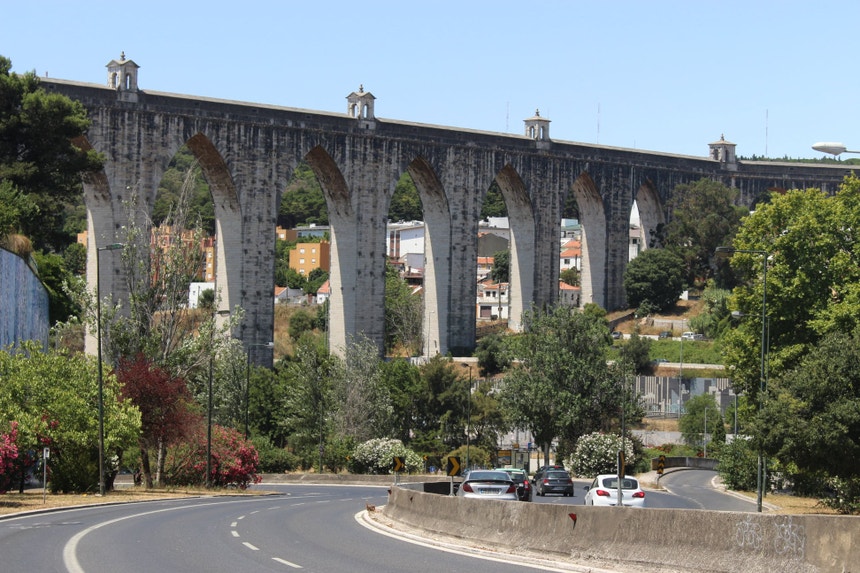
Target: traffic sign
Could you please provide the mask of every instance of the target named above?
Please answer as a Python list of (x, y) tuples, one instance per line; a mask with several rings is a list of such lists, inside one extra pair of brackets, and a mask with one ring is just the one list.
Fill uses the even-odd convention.
[(396, 473), (402, 472), (405, 465), (404, 457), (393, 456), (393, 471)]
[(459, 475), (460, 471), (460, 457), (451, 456), (447, 458), (447, 467), (446, 474), (449, 476), (454, 476)]
[(660, 475), (662, 475), (664, 471), (665, 463), (665, 459), (666, 459), (665, 455), (660, 455), (658, 459), (657, 468), (656, 472)]

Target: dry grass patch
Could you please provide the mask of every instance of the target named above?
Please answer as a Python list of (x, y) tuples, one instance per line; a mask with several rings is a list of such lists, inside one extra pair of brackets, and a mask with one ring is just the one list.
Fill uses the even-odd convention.
[(265, 495), (270, 492), (232, 489), (167, 488), (163, 489), (122, 488), (107, 492), (105, 496), (94, 494), (54, 494), (48, 493), (43, 500), (43, 492), (37, 489), (27, 490), (23, 494), (15, 493), (8, 493), (0, 496), (0, 515), (5, 515), (31, 511), (89, 505), (136, 502), (189, 497), (229, 495)]

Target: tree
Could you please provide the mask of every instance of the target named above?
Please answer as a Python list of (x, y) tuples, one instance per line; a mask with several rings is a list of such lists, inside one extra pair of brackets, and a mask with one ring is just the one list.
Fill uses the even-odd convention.
[(392, 221), (419, 221), (423, 220), (423, 210), (419, 194), (415, 185), (411, 177), (408, 173), (404, 173), (397, 182), (391, 201), (389, 209), (389, 219)]
[(490, 279), (497, 283), (504, 283), (509, 281), (510, 271), (510, 250), (496, 252), (493, 257), (493, 264), (489, 274)]
[(511, 423), (516, 427), (528, 429), (544, 450), (546, 463), (548, 463), (550, 445), (557, 438), (563, 438), (571, 447), (580, 436), (605, 427), (606, 422), (617, 413), (624, 397), (630, 394), (624, 392), (622, 383), (630, 373), (630, 366), (619, 362), (608, 365), (606, 355), (610, 343), (605, 320), (592, 314), (587, 314), (565, 307), (554, 307), (544, 312), (534, 311), (524, 313), (524, 333), (511, 339), (513, 356), (520, 360), (520, 365), (508, 371), (500, 397), (502, 407)]
[(423, 301), (421, 295), (413, 293), (413, 289), (400, 277), (396, 269), (386, 262), (385, 319), (385, 343), (386, 351), (390, 352), (399, 347), (407, 355), (416, 355), (422, 346), (421, 336)]
[[(196, 424), (200, 423), (200, 416), (192, 409), (193, 398), (187, 387), (184, 379), (172, 375), (167, 370), (158, 366), (141, 354), (133, 358), (121, 359), (116, 371), (117, 377), (122, 386), (122, 397), (127, 399), (139, 409), (141, 414), (141, 431), (139, 441), (141, 468), (147, 488), (152, 488), (154, 484), (163, 485), (167, 446), (189, 435)], [(154, 449), (158, 455), (154, 480), (151, 468), (149, 452)]]
[(411, 441), (424, 407), (423, 395), (424, 385), (419, 368), (405, 359), (394, 359), (381, 362), (381, 378), (380, 383), (384, 385), (392, 405), (391, 424), (391, 435), (408, 445)]
[[(856, 263), (860, 253), (860, 243), (854, 231), (860, 227), (860, 179), (850, 175), (832, 197), (815, 189), (788, 192), (774, 197), (771, 203), (759, 205), (757, 210), (745, 219), (738, 232), (733, 245), (737, 250), (729, 261), (742, 283), (733, 290), (729, 303), (730, 309), (739, 311), (743, 318), (722, 340), (726, 366), (734, 370), (733, 378), (737, 387), (751, 396), (757, 395), (761, 382), (762, 301), (766, 300), (766, 339), (769, 377), (776, 378), (794, 369), (817, 345), (824, 336), (831, 333), (852, 333), (860, 321), (860, 268)], [(763, 289), (764, 263), (767, 270), (767, 291), (765, 300)]]
[(475, 353), (482, 376), (491, 376), (499, 373), (507, 369), (510, 365), (510, 359), (506, 352), (505, 343), (505, 338), (498, 334), (492, 334), (479, 339)]
[(796, 467), (799, 475), (847, 479), (855, 479), (860, 473), (860, 326), (851, 333), (830, 333), (809, 350), (798, 366), (777, 379), (771, 379), (769, 392), (761, 415), (755, 422), (751, 434), (760, 437), (768, 455), (777, 458), (784, 467)]
[(702, 179), (697, 182), (679, 185), (674, 189), (670, 203), (672, 218), (665, 227), (665, 240), (663, 246), (679, 255), (683, 259), (685, 284), (693, 285), (698, 281), (703, 281), (714, 276), (716, 266), (715, 251), (717, 246), (729, 244), (747, 210), (736, 205), (737, 190), (728, 187), (718, 182), (707, 179)]
[(321, 187), (314, 173), (308, 164), (302, 163), (296, 168), (290, 181), (282, 196), (278, 217), (278, 225), (290, 229), (300, 225), (308, 225), (312, 224), (327, 225), (328, 221), (326, 200)]
[(679, 428), (686, 443), (691, 446), (702, 448), (706, 445), (705, 427), (707, 423), (707, 433), (714, 435), (716, 429), (723, 426), (722, 435), (725, 439), (724, 423), (720, 409), (712, 395), (708, 394), (703, 394), (690, 398), (685, 404), (685, 413), (680, 417)]
[(579, 272), (576, 268), (572, 267), (564, 270), (560, 274), (560, 280), (571, 286), (580, 286), (581, 277)]
[(334, 368), (333, 361), (323, 346), (310, 336), (306, 335), (299, 339), (296, 345), (294, 358), (278, 371), (284, 402), (282, 423), (292, 449), (303, 461), (306, 467), (312, 466), (315, 460), (319, 460), (318, 472), (322, 472), (322, 460), (324, 456), (326, 441), (329, 436), (333, 421), (332, 412), (334, 405), (331, 381)]
[(670, 308), (676, 303), (684, 288), (684, 281), (681, 259), (666, 249), (647, 249), (634, 259), (628, 263), (624, 278), (624, 285), (629, 305), (633, 307), (651, 306), (660, 311)]
[(0, 55), (0, 181), (7, 182), (2, 194), (14, 194), (15, 202), (0, 201), (0, 221), (17, 220), (16, 231), (29, 237), (37, 250), (50, 250), (61, 252), (74, 239), (64, 228), (64, 218), (68, 208), (80, 201), (82, 175), (102, 169), (102, 160), (96, 151), (83, 149), (76, 143), (86, 131), (89, 125), (83, 105), (62, 95), (47, 93), (39, 87), (39, 80), (32, 71), (21, 75), (11, 72), (11, 60)]
[(332, 379), (333, 399), (339, 406), (334, 415), (334, 431), (341, 438), (347, 438), (354, 443), (360, 443), (375, 437), (391, 435), (393, 428), (393, 410), (386, 386), (383, 384), (378, 349), (372, 341), (362, 335), (348, 341), (343, 360), (337, 360)]
[(437, 354), (420, 367), (421, 382), (414, 400), (413, 437), (410, 444), (414, 450), (430, 453), (439, 456), (465, 443), (465, 430), (467, 415), (467, 383), (463, 383), (463, 372), (447, 357)]
[(649, 371), (651, 363), (650, 358), (650, 351), (652, 342), (651, 338), (641, 337), (636, 333), (633, 333), (621, 346), (619, 350), (619, 355), (621, 359), (631, 364), (636, 374), (643, 374)]
[(491, 184), (483, 199), (481, 212), (480, 216), (482, 220), (491, 217), (506, 217), (508, 214), (506, 203), (499, 187), (495, 180)]
[[(16, 475), (23, 479), (23, 473), (34, 461), (34, 453), (45, 447), (50, 447), (52, 475), (50, 485), (51, 491), (93, 491), (99, 482), (98, 467), (98, 401), (96, 361), (92, 357), (64, 352), (42, 352), (36, 344), (26, 343), (22, 351), (16, 353), (0, 352), (0, 433), (10, 434), (12, 421), (18, 426), (16, 443), (19, 453), (15, 468)], [(113, 476), (118, 471), (125, 452), (135, 446), (140, 425), (140, 412), (133, 404), (120, 398), (120, 387), (112, 372), (103, 376), (104, 450), (110, 475), (106, 476), (106, 485), (110, 486)]]

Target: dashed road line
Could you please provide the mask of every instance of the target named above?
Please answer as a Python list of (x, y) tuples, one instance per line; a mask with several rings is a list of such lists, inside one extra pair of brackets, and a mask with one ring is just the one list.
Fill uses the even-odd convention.
[(299, 569), (303, 568), (302, 566), (297, 564), (278, 557), (271, 558), (275, 561), (293, 568)]

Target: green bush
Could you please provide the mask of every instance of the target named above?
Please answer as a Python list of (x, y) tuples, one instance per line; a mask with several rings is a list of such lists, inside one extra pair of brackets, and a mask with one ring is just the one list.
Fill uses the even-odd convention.
[[(603, 473), (616, 473), (617, 463), (617, 454), (622, 446), (622, 438), (618, 435), (595, 432), (579, 438), (573, 453), (565, 460), (564, 465), (577, 476), (590, 478)], [(625, 473), (637, 465), (633, 441), (631, 439), (624, 439)]]
[[(490, 454), (484, 449), (473, 445), (468, 447), (468, 466), (472, 468), (488, 468), (493, 466)], [(469, 469), (467, 466), (467, 446), (462, 446), (448, 453), (446, 458), (452, 456), (459, 457), (461, 465), (461, 470)]]
[(753, 491), (757, 490), (758, 458), (757, 452), (751, 446), (750, 441), (743, 439), (736, 439), (723, 445), (716, 456), (719, 463), (718, 470), (720, 476), (727, 488), (734, 490)]
[(282, 473), (297, 470), (300, 466), (300, 460), (298, 456), (284, 448), (277, 448), (267, 436), (257, 436), (252, 439), (252, 443), (257, 450), (259, 458), (259, 463), (258, 470), (262, 473)]
[(856, 477), (844, 478), (835, 477), (827, 480), (827, 485), (833, 493), (822, 500), (823, 504), (835, 510), (841, 514), (856, 514), (860, 513), (860, 478)]

